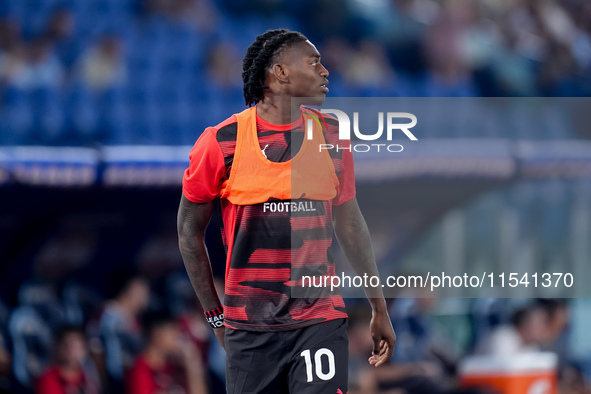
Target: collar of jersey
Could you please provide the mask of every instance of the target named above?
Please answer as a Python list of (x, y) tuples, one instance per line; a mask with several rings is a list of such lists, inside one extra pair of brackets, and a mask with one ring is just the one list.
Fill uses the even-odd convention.
[(268, 122), (263, 119), (256, 113), (256, 119), (257, 125), (267, 130), (282, 131), (290, 131), (300, 127), (303, 132), (303, 111), (297, 120), (290, 124), (276, 125)]

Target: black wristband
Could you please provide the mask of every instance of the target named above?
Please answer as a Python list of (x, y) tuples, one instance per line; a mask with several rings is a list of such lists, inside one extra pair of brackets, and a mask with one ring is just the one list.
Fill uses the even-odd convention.
[(210, 311), (204, 312), (207, 322), (214, 328), (218, 328), (223, 327), (224, 315), (222, 306)]

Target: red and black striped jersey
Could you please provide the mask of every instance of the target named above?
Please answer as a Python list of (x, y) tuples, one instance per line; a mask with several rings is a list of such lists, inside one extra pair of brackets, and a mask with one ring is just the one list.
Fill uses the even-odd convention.
[[(332, 207), (350, 200), (356, 195), (352, 152), (343, 145), (349, 142), (338, 139), (338, 123), (336, 118), (325, 116), (326, 125), (323, 129), (325, 143), (346, 148), (328, 150), (339, 182), (336, 196), (332, 201), (303, 200), (274, 200), (252, 205), (234, 205), (224, 198), (220, 198), (223, 222), (222, 237), (227, 251), (224, 305), (225, 324), (231, 328), (255, 331), (285, 331), (347, 316), (342, 298), (338, 295), (316, 298), (291, 298), (292, 280), (305, 275), (315, 276), (334, 275), (335, 270), (331, 252), (333, 234), (332, 221)], [(233, 116), (216, 126), (207, 128), (197, 141), (190, 154), (190, 165), (183, 177), (183, 195), (194, 203), (205, 203), (219, 197), (222, 185), (230, 176), (235, 153), (238, 128), (237, 119)], [(305, 137), (303, 116), (291, 125), (273, 125), (257, 117), (257, 133), (259, 145), (266, 158), (273, 162), (288, 162), (292, 157), (292, 152), (297, 153)]]

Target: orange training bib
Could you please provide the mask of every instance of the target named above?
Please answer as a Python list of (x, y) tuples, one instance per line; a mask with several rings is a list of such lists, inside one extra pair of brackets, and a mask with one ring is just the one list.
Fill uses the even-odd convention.
[[(264, 156), (259, 146), (256, 121), (256, 107), (251, 107), (235, 115), (237, 119), (237, 137), (234, 157), (229, 179), (222, 185), (221, 197), (226, 198), (234, 205), (251, 205), (265, 202), (271, 199), (285, 200), (302, 198), (314, 200), (332, 200), (336, 195), (336, 189), (339, 183), (332, 160), (327, 150), (320, 150), (321, 144), (326, 144), (321, 127), (313, 121), (312, 140), (307, 139), (307, 132), (299, 151), (292, 159), (286, 162), (272, 162)], [(304, 126), (312, 117), (304, 112)]]

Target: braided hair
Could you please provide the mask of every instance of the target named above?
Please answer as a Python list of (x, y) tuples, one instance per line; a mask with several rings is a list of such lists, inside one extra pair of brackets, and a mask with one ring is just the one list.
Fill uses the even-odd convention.
[(296, 44), (308, 40), (303, 34), (295, 31), (291, 31), (287, 29), (278, 29), (274, 30), (270, 30), (258, 36), (248, 49), (243, 61), (243, 70), (242, 74), (243, 82), (243, 92), (246, 106), (256, 105), (263, 98), (263, 90), (268, 88), (265, 84), (266, 71), (273, 61), (284, 49), (292, 47)]

